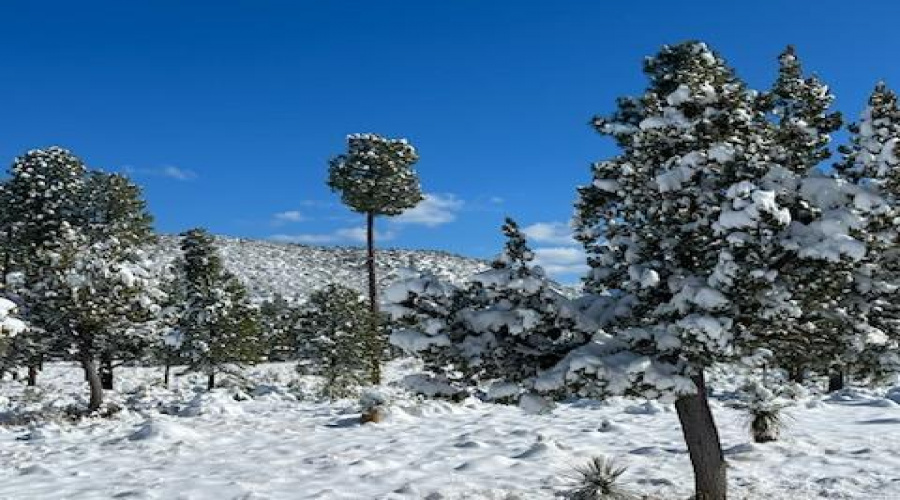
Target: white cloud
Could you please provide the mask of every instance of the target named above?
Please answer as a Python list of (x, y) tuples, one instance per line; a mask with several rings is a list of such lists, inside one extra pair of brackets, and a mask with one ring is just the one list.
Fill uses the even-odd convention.
[(328, 201), (317, 200), (311, 199), (306, 199), (299, 202), (300, 206), (306, 207), (321, 208), (327, 208), (334, 207), (335, 203)]
[(574, 247), (547, 247), (534, 249), (535, 257), (535, 263), (544, 268), (547, 273), (559, 277), (564, 277), (561, 275), (568, 275), (581, 274), (587, 271), (588, 267), (586, 263), (586, 258), (582, 250)]
[(503, 204), (505, 201), (505, 199), (501, 197), (497, 196), (494, 196), (489, 199), (490, 203), (495, 204)]
[[(340, 228), (330, 233), (277, 234), (269, 237), (272, 240), (282, 242), (321, 245), (331, 244), (350, 243), (357, 244), (366, 242), (366, 229), (363, 227)], [(390, 231), (382, 232), (377, 230), (375, 236), (376, 241), (387, 241), (391, 240), (397, 235)]]
[(572, 232), (567, 224), (559, 222), (539, 222), (522, 228), (523, 233), (534, 243), (543, 243), (557, 245), (570, 245), (576, 243), (572, 237)]
[[(334, 234), (338, 237), (345, 240), (359, 242), (365, 242), (367, 238), (366, 229), (365, 227), (355, 227), (353, 228), (346, 228), (337, 230)], [(382, 231), (376, 231), (375, 235), (375, 239), (380, 241), (391, 240), (396, 236), (394, 232), (390, 231), (380, 232)]]
[(398, 216), (391, 219), (391, 221), (402, 224), (415, 224), (424, 225), (428, 227), (434, 227), (454, 221), (456, 219), (457, 213), (464, 206), (465, 202), (452, 194), (448, 194), (426, 193), (423, 200), (415, 207)]
[(332, 234), (277, 234), (269, 237), (271, 240), (280, 242), (289, 243), (312, 244), (326, 244), (335, 243), (336, 237)]
[(150, 168), (140, 168), (129, 166), (125, 166), (121, 169), (126, 173), (132, 175), (138, 175), (164, 177), (181, 181), (188, 181), (196, 179), (198, 175), (195, 171), (171, 165), (163, 165), (165, 166)]
[(165, 166), (160, 169), (160, 175), (171, 178), (184, 181), (188, 180), (192, 180), (197, 177), (197, 173), (192, 170), (180, 168), (180, 167), (169, 165), (170, 166)]
[(293, 223), (307, 220), (307, 217), (303, 215), (300, 211), (294, 210), (290, 210), (288, 211), (280, 212), (273, 215), (273, 222), (277, 224)]

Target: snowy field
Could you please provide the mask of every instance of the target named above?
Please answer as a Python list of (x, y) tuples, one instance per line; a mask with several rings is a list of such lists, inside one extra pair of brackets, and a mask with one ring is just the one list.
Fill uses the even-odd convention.
[[(314, 379), (296, 377), (290, 364), (266, 365), (252, 369), (245, 383), (202, 393), (202, 377), (179, 377), (171, 391), (159, 387), (159, 369), (122, 369), (119, 374), (120, 391), (109, 397), (124, 409), (113, 418), (31, 423), (11, 422), (35, 411), (52, 414), (83, 397), (82, 375), (73, 365), (49, 365), (40, 380), (41, 391), (28, 393), (19, 383), (3, 382), (0, 397), (0, 499), (313, 499), (553, 499), (566, 490), (571, 467), (598, 453), (618, 458), (628, 469), (622, 483), (628, 489), (655, 499), (687, 499), (692, 487), (689, 461), (673, 408), (631, 400), (583, 401), (561, 404), (551, 415), (529, 415), (515, 407), (469, 402), (421, 401), (403, 391), (398, 382), (411, 363), (403, 360), (390, 365), (387, 391), (394, 399), (385, 422), (360, 426), (356, 401), (329, 403), (316, 400)], [(863, 499), (900, 499), (900, 407), (881, 391), (848, 390), (834, 397), (807, 398), (789, 410), (794, 422), (782, 442), (752, 445), (746, 434), (743, 414), (713, 400), (729, 463), (733, 498), (752, 499), (856, 498)]]

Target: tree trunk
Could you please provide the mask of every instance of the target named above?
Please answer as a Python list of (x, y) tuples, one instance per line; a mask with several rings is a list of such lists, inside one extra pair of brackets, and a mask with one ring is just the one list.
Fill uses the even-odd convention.
[(112, 390), (114, 385), (113, 362), (111, 354), (107, 352), (101, 352), (100, 357), (99, 374), (101, 381), (102, 388), (106, 390)]
[(844, 372), (842, 368), (835, 368), (832, 372), (829, 377), (828, 384), (828, 392), (832, 392), (842, 390), (845, 386), (845, 376)]
[(370, 309), (373, 314), (378, 312), (376, 273), (374, 241), (374, 212), (367, 212), (367, 262), (368, 281), (369, 301)]
[(210, 371), (208, 375), (208, 383), (207, 388), (208, 390), (212, 390), (215, 386), (215, 372)]
[(30, 364), (27, 369), (27, 386), (32, 387), (37, 385), (38, 367), (36, 364)]
[(164, 367), (164, 386), (169, 389), (170, 381), (170, 371), (171, 365), (170, 360), (168, 356), (166, 356)]
[(89, 385), (90, 393), (90, 399), (88, 408), (89, 412), (93, 412), (99, 410), (103, 402), (103, 390), (101, 380), (94, 360), (91, 355), (82, 354), (81, 362)]
[(796, 383), (803, 383), (804, 379), (804, 368), (797, 366), (788, 369), (788, 377), (789, 381)]
[(373, 317), (373, 335), (375, 339), (374, 345), (372, 349), (371, 370), (370, 377), (373, 384), (380, 384), (381, 380), (381, 355), (382, 357), (379, 327), (379, 311), (377, 295), (377, 285), (374, 234), (374, 222), (375, 216), (373, 212), (367, 212), (367, 260), (368, 282), (370, 311)]
[(692, 378), (697, 387), (697, 394), (678, 399), (675, 405), (693, 467), (695, 482), (696, 500), (725, 500), (727, 496), (726, 466), (717, 429), (709, 405), (703, 372)]

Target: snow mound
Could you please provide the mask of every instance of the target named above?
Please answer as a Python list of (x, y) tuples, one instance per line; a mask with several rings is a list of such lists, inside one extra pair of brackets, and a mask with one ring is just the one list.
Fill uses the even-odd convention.
[(185, 417), (208, 416), (233, 416), (243, 414), (244, 410), (241, 406), (240, 401), (236, 400), (232, 393), (222, 389), (217, 389), (212, 391), (198, 394), (185, 406), (176, 413), (180, 416)]
[(140, 425), (137, 429), (128, 436), (129, 441), (155, 441), (178, 442), (187, 442), (197, 440), (198, 438), (197, 434), (187, 426), (175, 422), (170, 420), (155, 419), (151, 419)]

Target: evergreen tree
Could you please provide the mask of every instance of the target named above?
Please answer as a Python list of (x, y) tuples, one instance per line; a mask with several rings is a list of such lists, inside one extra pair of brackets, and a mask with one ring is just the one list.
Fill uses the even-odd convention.
[(7, 265), (10, 291), (16, 294), (25, 305), (25, 312), (33, 327), (31, 333), (15, 344), (20, 351), (16, 356), (34, 367), (47, 352), (72, 354), (84, 367), (91, 391), (89, 410), (97, 410), (102, 403), (102, 384), (96, 368), (95, 356), (105, 351), (110, 353), (116, 345), (132, 344), (147, 335), (146, 324), (155, 313), (154, 302), (160, 296), (139, 247), (151, 236), (150, 222), (138, 188), (120, 176), (88, 172), (81, 160), (66, 150), (53, 147), (46, 150), (34, 150), (17, 159), (3, 188), (4, 234), (9, 235)]
[(460, 358), (449, 338), (456, 338), (460, 327), (457, 314), (467, 303), (468, 298), (461, 289), (441, 281), (435, 274), (421, 273), (412, 269), (405, 269), (400, 272), (398, 280), (384, 291), (385, 312), (390, 318), (391, 344), (403, 351), (415, 354), (423, 359), (430, 373), (432, 385), (446, 387), (448, 393), (455, 394), (468, 389), (470, 384), (458, 367), (465, 360)]
[(299, 310), (295, 307), (280, 294), (276, 294), (273, 298), (262, 303), (259, 310), (260, 324), (263, 335), (267, 361), (284, 361), (295, 356), (297, 348), (296, 341), (298, 334), (297, 324), (299, 320)]
[[(822, 107), (793, 105), (788, 90), (776, 92), (776, 108), (785, 116), (779, 127), (772, 125), (754, 93), (703, 43), (690, 42), (666, 48), (644, 65), (651, 86), (641, 99), (620, 100), (619, 111), (610, 118), (595, 120), (599, 132), (613, 136), (624, 151), (618, 158), (595, 165), (593, 184), (581, 190), (578, 234), (592, 254), (591, 290), (605, 290), (615, 299), (608, 327), (615, 333), (612, 341), (595, 342), (583, 348), (595, 359), (607, 358), (610, 363), (647, 358), (646, 370), (622, 372), (572, 365), (570, 371), (583, 373), (586, 383), (596, 382), (600, 393), (632, 389), (647, 397), (674, 397), (694, 468), (698, 497), (714, 499), (725, 498), (725, 462), (707, 399), (704, 372), (713, 362), (736, 361), (759, 347), (766, 347), (773, 323), (786, 322), (803, 314), (792, 297), (792, 280), (782, 272), (784, 265), (801, 259), (838, 261), (860, 259), (863, 245), (851, 237), (849, 228), (832, 220), (795, 224), (797, 182), (782, 182), (785, 172), (803, 172), (821, 155), (822, 136), (833, 124), (829, 122), (804, 139), (810, 143), (805, 150), (786, 151), (801, 116), (822, 115)], [(784, 83), (795, 69), (790, 54), (781, 60)]]
[[(762, 100), (775, 117), (772, 160), (774, 164), (764, 181), (767, 188), (779, 193), (779, 199), (791, 212), (793, 231), (807, 234), (819, 232), (822, 218), (847, 220), (850, 199), (843, 195), (821, 198), (822, 193), (836, 194), (845, 191), (842, 184), (816, 170), (831, 154), (828, 148), (832, 135), (841, 125), (841, 114), (829, 111), (834, 98), (827, 87), (814, 76), (805, 77), (800, 61), (793, 48), (789, 46), (780, 56), (778, 76), (772, 89)], [(805, 371), (812, 370), (824, 373), (838, 365), (839, 354), (845, 346), (842, 340), (843, 332), (849, 328), (846, 315), (841, 313), (838, 302), (851, 286), (855, 259), (844, 258), (795, 259), (789, 252), (776, 265), (779, 275), (787, 282), (799, 314), (774, 322), (760, 337), (760, 342), (773, 353), (775, 363), (786, 370), (794, 381), (801, 380)], [(792, 248), (802, 255), (803, 249), (796, 245)], [(856, 228), (845, 228), (848, 232)]]
[(185, 293), (184, 283), (179, 278), (178, 260), (175, 262), (157, 269), (156, 275), (164, 298), (158, 304), (160, 309), (155, 318), (154, 336), (151, 341), (150, 354), (164, 366), (163, 381), (165, 387), (169, 387), (170, 381), (171, 367), (180, 360), (183, 336), (178, 328), (182, 317), (185, 311)]
[(338, 398), (350, 396), (371, 374), (375, 358), (370, 351), (380, 347), (376, 323), (362, 296), (357, 292), (341, 285), (333, 284), (315, 292), (310, 296), (305, 313), (300, 318), (299, 330), (311, 334), (311, 347), (315, 358), (319, 364), (317, 373), (325, 378), (323, 393), (329, 398)]
[[(772, 325), (786, 323), (804, 315), (793, 296), (794, 277), (783, 269), (802, 261), (857, 262), (864, 254), (865, 244), (853, 237), (853, 225), (844, 220), (844, 204), (837, 211), (807, 210), (798, 191), (814, 186), (796, 173), (804, 169), (786, 156), (778, 126), (769, 120), (767, 103), (745, 85), (723, 61), (703, 43), (689, 42), (663, 48), (659, 54), (644, 61), (650, 84), (641, 98), (621, 98), (616, 113), (593, 121), (598, 131), (614, 138), (622, 151), (617, 157), (594, 165), (592, 183), (579, 189), (575, 220), (576, 236), (585, 246), (592, 269), (584, 282), (589, 295), (579, 301), (580, 309), (606, 330), (598, 330), (584, 343), (575, 334), (532, 350), (534, 344), (517, 342), (515, 348), (491, 351), (483, 346), (502, 345), (492, 337), (472, 335), (480, 329), (471, 323), (462, 327), (422, 324), (418, 331), (394, 333), (398, 343), (422, 350), (445, 349), (462, 351), (476, 368), (493, 364), (483, 351), (517, 363), (496, 370), (499, 377), (522, 388), (555, 395), (604, 396), (626, 394), (674, 402), (694, 468), (697, 497), (712, 500), (726, 498), (726, 465), (708, 400), (705, 371), (720, 362), (740, 362), (766, 347)], [(825, 186), (817, 200), (844, 197), (841, 185)], [(524, 354), (540, 361), (532, 370), (522, 370)], [(534, 404), (534, 397), (523, 398), (523, 403)], [(409, 302), (398, 305), (414, 310)]]
[(7, 288), (22, 303), (22, 312), (28, 319), (32, 326), (28, 334), (17, 339), (10, 360), (28, 365), (32, 381), (45, 352), (51, 347), (53, 318), (38, 318), (32, 310), (41, 297), (42, 281), (54, 272), (60, 271), (62, 264), (55, 256), (63, 249), (69, 247), (72, 230), (81, 226), (80, 200), (83, 192), (86, 169), (82, 161), (67, 150), (57, 147), (51, 147), (45, 150), (32, 150), (15, 160), (9, 171), (9, 177), (2, 186), (2, 217), (4, 241), (4, 276)]
[[(152, 228), (153, 219), (148, 210), (139, 187), (122, 175), (99, 172), (90, 172), (87, 179), (82, 203), (85, 211), (84, 223), (89, 242), (109, 242), (112, 258), (135, 263), (144, 259), (143, 247), (154, 242), (156, 238)], [(113, 360), (127, 361), (136, 359), (144, 353), (152, 343), (151, 330), (145, 325), (117, 331), (106, 331), (104, 344), (99, 347), (99, 365), (101, 381), (104, 389), (113, 389)], [(158, 299), (162, 294), (155, 283), (154, 298)]]
[(842, 122), (841, 114), (829, 110), (835, 98), (827, 86), (815, 76), (806, 77), (803, 72), (801, 63), (793, 46), (788, 46), (779, 57), (779, 69), (777, 78), (772, 89), (763, 99), (777, 118), (775, 133), (776, 151), (772, 160), (785, 169), (795, 174), (804, 175), (830, 157), (831, 153), (828, 148), (831, 141), (831, 134), (840, 129)]
[(248, 299), (246, 289), (235, 276), (225, 269), (214, 243), (213, 237), (203, 229), (192, 229), (182, 234), (182, 247), (183, 257), (180, 263), (180, 280), (184, 302), (184, 312), (177, 328), (181, 336), (181, 351), (189, 363), (188, 370), (205, 372), (208, 377), (208, 389), (215, 387), (215, 378), (218, 373), (229, 371), (232, 366), (255, 361), (259, 358), (260, 335), (258, 318)]
[[(900, 287), (900, 234), (896, 228), (897, 218), (900, 214), (900, 112), (897, 95), (883, 83), (879, 83), (872, 93), (858, 123), (850, 125), (850, 143), (839, 148), (843, 158), (834, 166), (839, 175), (850, 182), (853, 214), (862, 221), (856, 233), (866, 242), (868, 251), (865, 258), (855, 270), (853, 287), (844, 294), (839, 304), (848, 318), (840, 361), (852, 365), (864, 374), (877, 376), (900, 370), (900, 357), (896, 354), (900, 343), (900, 309), (896, 292)], [(844, 380), (840, 377), (830, 383), (832, 389), (840, 388)]]
[[(418, 177), (413, 167), (419, 158), (415, 148), (404, 139), (390, 139), (374, 134), (357, 134), (348, 136), (348, 151), (331, 159), (327, 184), (334, 191), (340, 192), (343, 203), (351, 209), (366, 216), (367, 245), (367, 263), (370, 311), (374, 314), (378, 314), (377, 283), (375, 268), (374, 237), (374, 221), (376, 216), (395, 216), (418, 204), (423, 198)], [(373, 371), (373, 383), (380, 382), (380, 367)], [(377, 359), (372, 360), (380, 365), (380, 352), (376, 351)]]
[(114, 241), (109, 240), (92, 244), (87, 243), (82, 234), (81, 238), (73, 236), (69, 248), (54, 255), (55, 261), (64, 265), (60, 268), (45, 266), (51, 270), (39, 284), (40, 299), (35, 302), (31, 310), (33, 316), (48, 322), (45, 329), (64, 352), (70, 352), (82, 363), (90, 389), (89, 411), (96, 411), (102, 404), (103, 384), (95, 359), (100, 353), (124, 342), (124, 338), (145, 338), (152, 330), (151, 323), (158, 311), (157, 303), (161, 298), (155, 279), (144, 261), (126, 259), (117, 253), (122, 251)]
[(555, 290), (541, 268), (532, 264), (533, 254), (515, 221), (507, 218), (502, 229), (507, 239), (503, 252), (493, 261), (491, 269), (473, 276), (469, 285), (461, 289), (442, 284), (433, 277), (412, 277), (389, 287), (385, 296), (390, 304), (388, 308), (397, 326), (391, 338), (395, 345), (423, 357), (430, 370), (443, 382), (459, 386), (473, 385), (484, 390), (488, 399), (518, 399), (521, 393), (533, 391), (532, 382), (537, 375), (553, 366), (573, 348), (585, 342), (596, 325), (583, 316), (573, 302)]

